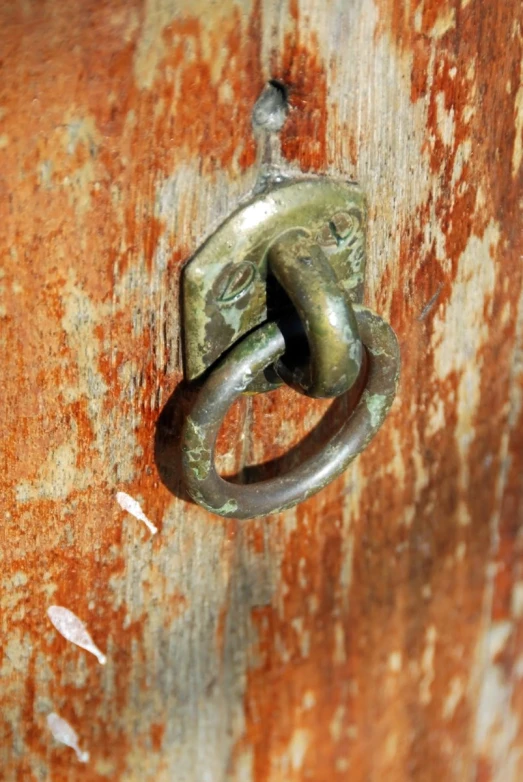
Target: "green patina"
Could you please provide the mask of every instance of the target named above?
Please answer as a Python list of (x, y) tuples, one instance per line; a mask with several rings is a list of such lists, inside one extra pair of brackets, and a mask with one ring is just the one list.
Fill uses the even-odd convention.
[(202, 507), (210, 512), (223, 516), (227, 516), (234, 513), (238, 507), (238, 503), (234, 499), (230, 499), (225, 502), (221, 507), (214, 507), (204, 500), (202, 496), (197, 494), (193, 491), (193, 497)]
[(204, 428), (195, 423), (193, 419), (189, 417), (186, 422), (184, 453), (185, 458), (192, 471), (199, 481), (203, 481), (208, 477), (211, 467), (212, 451), (206, 444), (205, 432)]
[(391, 401), (390, 396), (382, 394), (371, 394), (365, 393), (364, 400), (370, 415), (371, 425), (372, 429), (377, 429), (381, 424), (389, 406)]

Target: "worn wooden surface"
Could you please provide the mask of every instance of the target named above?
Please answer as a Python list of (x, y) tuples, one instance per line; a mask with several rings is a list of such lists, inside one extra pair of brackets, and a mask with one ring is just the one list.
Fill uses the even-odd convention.
[[(217, 782), (464, 780), (514, 782), (523, 779), (523, 348), (521, 181), (523, 102), (521, 63), (523, 16), (519, 0), (377, 0), (45, 0), (0, 4), (0, 132), (2, 476), (0, 762), (3, 780), (115, 780)], [(158, 473), (176, 490), (176, 432), (187, 398), (175, 392), (156, 431), (157, 418), (181, 380), (177, 285), (182, 264), (208, 233), (249, 193), (266, 165), (357, 179), (367, 191), (370, 207), (367, 302), (391, 321), (401, 341), (404, 367), (400, 396), (382, 433), (346, 475), (314, 499), (278, 517), (240, 525), (215, 518), (167, 490)], [(307, 432), (325, 407), (283, 391), (234, 408), (222, 437), (222, 467), (229, 472), (281, 455)], [(291, 113), (279, 136), (263, 140), (251, 128), (251, 109), (269, 78), (280, 79), (290, 90)], [(82, 619), (108, 664), (62, 638), (46, 614), (50, 604), (65, 606)], [(91, 756), (86, 764), (53, 738), (46, 721), (52, 711), (68, 721)], [(156, 536), (115, 502), (120, 490), (132, 496), (159, 530)]]

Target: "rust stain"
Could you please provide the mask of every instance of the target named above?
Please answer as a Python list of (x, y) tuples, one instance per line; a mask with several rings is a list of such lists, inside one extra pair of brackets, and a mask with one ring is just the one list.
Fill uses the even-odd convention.
[[(339, 580), (342, 556), (342, 529), (340, 521), (339, 488), (335, 485), (322, 494), (321, 509), (309, 502), (297, 508), (295, 529), (286, 539), (285, 552), (281, 567), (280, 586), (271, 606), (252, 610), (252, 619), (259, 640), (254, 653), (257, 663), (249, 672), (245, 708), (248, 722), (244, 743), (254, 747), (253, 780), (293, 779), (336, 777), (340, 758), (346, 754), (347, 742), (344, 736), (332, 737), (332, 723), (350, 688), (351, 663), (347, 655), (348, 645), (342, 620), (335, 618), (340, 597)], [(305, 750), (300, 762), (292, 763), (293, 738), (298, 730), (313, 736), (311, 752)], [(284, 537), (283, 522), (278, 523), (278, 533)], [(337, 682), (343, 682), (341, 699)], [(281, 776), (273, 771), (281, 767)]]
[[(176, 17), (163, 31), (165, 48), (149, 88), (138, 85), (134, 65), (146, 12), (143, 3), (86, 3), (79, 6), (40, 6), (3, 12), (2, 49), (10, 53), (2, 98), (2, 121), (6, 130), (0, 183), (9, 194), (0, 207), (3, 223), (9, 225), (5, 255), (5, 330), (13, 361), (3, 382), (11, 412), (7, 415), (3, 491), (7, 512), (3, 561), (4, 577), (15, 579), (16, 611), (2, 611), (2, 637), (8, 640), (0, 656), (5, 682), (2, 719), (13, 722), (2, 748), (2, 768), (9, 778), (29, 780), (44, 772), (54, 779), (123, 779), (135, 746), (159, 754), (165, 730), (165, 713), (152, 699), (144, 710), (154, 715), (148, 730), (130, 738), (126, 726), (137, 692), (149, 690), (148, 679), (162, 676), (151, 647), (163, 640), (192, 601), (173, 587), (173, 575), (157, 570), (162, 551), (172, 540), (150, 540), (132, 518), (124, 518), (113, 497), (118, 488), (141, 498), (147, 514), (160, 528), (173, 500), (159, 481), (154, 463), (154, 431), (161, 404), (158, 381), (172, 388), (181, 374), (165, 368), (177, 364), (176, 345), (161, 336), (170, 313), (159, 319), (160, 307), (175, 309), (179, 271), (193, 241), (190, 219), (182, 226), (173, 222), (177, 215), (159, 198), (165, 181), (186, 165), (211, 183), (223, 172), (236, 179), (256, 160), (249, 110), (260, 90), (258, 7), (248, 16), (235, 4), (216, 36), (199, 17)], [(49, 604), (58, 602), (88, 621), (89, 630), (107, 654), (110, 679), (54, 630), (45, 616)], [(87, 767), (76, 767), (69, 753), (53, 744), (45, 723), (46, 713), (54, 709), (78, 726), (92, 757)], [(124, 595), (130, 591), (143, 602), (128, 606)], [(13, 756), (15, 735), (24, 759)], [(167, 305), (160, 300), (165, 285)]]
[[(491, 779), (491, 764), (472, 741), (476, 701), (459, 695), (449, 708), (449, 681), (469, 681), (471, 661), (483, 631), (482, 614), (492, 553), (492, 524), (498, 510), (497, 487), (502, 464), (517, 305), (521, 289), (521, 237), (516, 236), (520, 181), (511, 170), (515, 140), (515, 108), (521, 47), (514, 25), (518, 4), (471, 3), (457, 11), (453, 3), (423, 3), (408, 11), (404, 3), (381, 2), (377, 36), (389, 40), (411, 78), (410, 99), (426, 106), (425, 142), (419, 152), (427, 161), (433, 184), (427, 200), (404, 228), (400, 256), (384, 276), (376, 307), (382, 312), (394, 285), (390, 318), (402, 341), (404, 362), (400, 403), (383, 433), (360, 459), (362, 489), (352, 523), (354, 546), (350, 594), (339, 594), (340, 563), (340, 483), (298, 509), (282, 555), (280, 584), (270, 606), (254, 610), (251, 618), (258, 634), (257, 664), (250, 669), (245, 703), (248, 722), (238, 753), (253, 747), (255, 782), (281, 779), (334, 778), (422, 779), (427, 768), (432, 776), (464, 774), (477, 762), (479, 779)], [(328, 162), (321, 142), (330, 125), (316, 129), (318, 157), (307, 146), (315, 109), (321, 105), (324, 116), (327, 85), (322, 74), (311, 106), (302, 104), (305, 116), (283, 141), (284, 153), (306, 169), (323, 170)], [(462, 360), (443, 375), (440, 365), (441, 328), (459, 304), (457, 290), (483, 308), (464, 307), (452, 342), (479, 346), (469, 355), (473, 374)], [(313, 747), (298, 770), (291, 767), (292, 736), (300, 728), (314, 735)], [(494, 270), (492, 274), (464, 263), (476, 243)], [(415, 320), (435, 289), (439, 291), (437, 317)], [(497, 575), (508, 602), (513, 601), (513, 575)], [(385, 662), (400, 649), (405, 661), (390, 677)], [(300, 67), (287, 65), (287, 80), (307, 79)], [(298, 61), (296, 40), (286, 39), (289, 63)], [(436, 225), (443, 235), (426, 242), (426, 225)], [(315, 707), (310, 714), (301, 705), (310, 689)], [(515, 475), (521, 472), (519, 453), (514, 445)], [(502, 239), (489, 244), (493, 225)], [(518, 508), (511, 517), (516, 528), (522, 517)], [(254, 403), (267, 414), (268, 400)], [(515, 543), (510, 538), (505, 545), (510, 556)], [(300, 561), (309, 580), (300, 581)], [(266, 457), (274, 453), (274, 446), (264, 447)], [(330, 517), (324, 505), (337, 509)], [(512, 494), (520, 498), (519, 482)], [(311, 600), (318, 614), (309, 613)], [(394, 477), (402, 464), (402, 478)]]
[(272, 76), (282, 82), (288, 90), (290, 107), (290, 113), (280, 135), (282, 152), (286, 159), (299, 165), (301, 171), (324, 172), (327, 161), (327, 134), (328, 120), (327, 75), (316, 33), (312, 31), (307, 31), (301, 16), (297, 0), (292, 1), (289, 9), (293, 29), (286, 34), (282, 49), (274, 52), (272, 66)]

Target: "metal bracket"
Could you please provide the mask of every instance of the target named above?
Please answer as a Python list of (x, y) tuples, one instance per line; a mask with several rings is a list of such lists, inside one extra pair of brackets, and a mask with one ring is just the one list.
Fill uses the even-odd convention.
[(275, 314), (275, 305), (270, 300), (270, 278), (267, 259), (270, 248), (281, 235), (293, 229), (301, 229), (327, 256), (340, 286), (352, 303), (361, 303), (365, 276), (365, 252), (366, 208), (363, 193), (357, 185), (326, 180), (302, 180), (282, 185), (258, 196), (231, 215), (194, 255), (184, 270), (183, 287), (185, 370), (188, 381), (198, 378), (241, 338)]

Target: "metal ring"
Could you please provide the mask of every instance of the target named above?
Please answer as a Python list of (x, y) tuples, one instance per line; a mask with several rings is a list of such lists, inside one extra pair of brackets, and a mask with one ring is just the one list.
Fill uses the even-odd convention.
[(340, 285), (333, 268), (321, 249), (310, 237), (304, 229), (293, 229), (279, 236), (268, 252), (268, 266), (296, 308), (307, 338), (311, 358), (305, 367), (299, 367), (291, 371), (279, 360), (274, 367), (276, 372), (285, 382), (312, 397), (328, 398), (339, 396), (349, 390), (358, 378), (362, 367), (363, 349), (355, 316), (349, 299)]
[(396, 336), (390, 326), (377, 315), (366, 308), (354, 305), (360, 335), (368, 353), (369, 367), (366, 386), (353, 412), (337, 433), (320, 452), (283, 476), (249, 485), (235, 485), (217, 475), (214, 460), (216, 439), (225, 414), (234, 400), (246, 390), (257, 374), (279, 358), (285, 350), (284, 338), (277, 324), (272, 322), (261, 326), (240, 342), (208, 377), (185, 424), (182, 439), (183, 469), (186, 486), (190, 495), (198, 504), (219, 515), (240, 519), (248, 519), (280, 512), (315, 494), (343, 472), (354, 458), (367, 446), (382, 424), (394, 400), (399, 379), (400, 357)]

